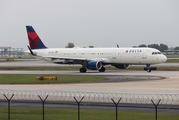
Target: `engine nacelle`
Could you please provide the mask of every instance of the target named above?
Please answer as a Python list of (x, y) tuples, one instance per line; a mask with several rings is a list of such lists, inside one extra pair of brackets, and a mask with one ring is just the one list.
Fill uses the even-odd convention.
[(114, 67), (121, 69), (125, 69), (129, 68), (129, 64), (116, 64), (112, 66), (116, 66)]
[(86, 68), (90, 69), (91, 70), (97, 70), (101, 69), (102, 65), (103, 64), (99, 61), (90, 61), (86, 62)]

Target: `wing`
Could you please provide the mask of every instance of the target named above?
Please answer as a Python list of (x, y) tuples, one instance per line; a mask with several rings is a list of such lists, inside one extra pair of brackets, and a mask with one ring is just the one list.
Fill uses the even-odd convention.
[(51, 58), (53, 60), (59, 59), (60, 60), (74, 60), (87, 61), (87, 59), (85, 58), (79, 58), (69, 57), (65, 57), (51, 56), (43, 56), (43, 58)]
[(111, 63), (111, 60), (108, 58), (83, 58), (69, 57), (65, 57), (51, 56), (43, 56), (43, 58), (49, 58), (53, 60), (58, 60), (56, 59), (63, 60), (71, 60), (79, 62), (93, 61), (101, 61), (103, 63)]

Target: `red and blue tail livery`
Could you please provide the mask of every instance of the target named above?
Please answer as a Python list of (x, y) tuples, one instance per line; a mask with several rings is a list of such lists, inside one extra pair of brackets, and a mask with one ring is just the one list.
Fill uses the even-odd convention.
[(31, 49), (42, 49), (47, 48), (43, 43), (38, 35), (35, 31), (32, 26), (26, 26), (27, 32), (29, 43)]

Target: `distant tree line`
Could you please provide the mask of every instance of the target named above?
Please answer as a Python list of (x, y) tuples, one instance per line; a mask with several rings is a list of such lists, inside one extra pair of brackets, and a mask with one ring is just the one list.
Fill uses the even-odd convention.
[[(161, 52), (165, 52), (163, 51), (168, 50), (168, 46), (165, 44), (159, 44), (161, 45), (155, 44), (150, 44), (148, 45), (142, 44), (137, 47), (148, 47), (157, 49), (161, 51)], [(179, 46), (178, 46), (173, 49), (175, 50), (179, 50)]]
[(178, 46), (173, 49), (175, 50), (179, 50), (179, 46)]
[[(157, 49), (161, 51), (161, 52), (165, 52), (163, 51), (168, 50), (168, 46), (165, 44), (161, 44), (163, 43), (159, 44), (153, 44), (145, 45), (147, 44), (142, 44), (138, 46), (132, 46), (135, 47), (148, 47)], [(67, 44), (66, 47), (67, 48), (73, 48), (75, 46), (73, 42), (72, 44), (71, 42)], [(179, 46), (178, 46), (173, 49), (175, 50), (179, 50)], [(89, 45), (89, 48), (94, 48), (94, 46), (93, 45)], [(84, 48), (86, 48), (85, 46)]]
[[(74, 43), (70, 43), (72, 42), (68, 43), (65, 47), (66, 48), (73, 48), (75, 46)], [(94, 48), (94, 46), (92, 45), (90, 45), (89, 48)], [(84, 48), (86, 48), (85, 46)]]
[(165, 52), (163, 51), (168, 50), (168, 46), (165, 44), (159, 44), (161, 45), (157, 44), (150, 44), (148, 45), (142, 44), (137, 47), (145, 47), (154, 48), (160, 50), (161, 52)]
[(74, 43), (68, 43), (66, 47), (64, 48), (73, 48), (75, 46)]

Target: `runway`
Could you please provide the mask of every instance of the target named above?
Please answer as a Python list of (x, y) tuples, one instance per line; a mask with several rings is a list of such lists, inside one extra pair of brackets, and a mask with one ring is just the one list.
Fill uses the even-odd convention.
[(179, 78), (178, 71), (154, 71), (150, 73), (148, 73), (144, 71), (124, 71), (120, 70), (122, 71), (108, 71), (104, 73), (94, 72), (95, 71), (90, 71), (87, 73), (80, 73), (77, 71), (0, 71), (0, 74), (38, 74), (36, 75), (43, 74), (47, 75), (51, 74), (55, 74), (76, 75), (83, 75), (110, 76), (156, 76), (160, 76), (164, 77), (164, 79), (158, 80), (147, 80), (141, 81), (143, 80), (135, 81), (122, 82), (106, 83), (90, 83), (62, 84), (55, 84), (35, 85), (0, 85), (1, 90), (2, 89), (7, 89), (34, 90), (48, 90), (75, 91), (97, 92), (109, 92), (114, 93), (112, 92), (123, 93), (130, 93), (151, 94), (178, 94), (179, 92)]
[[(153, 71), (150, 73), (145, 72), (147, 71), (142, 71), (116, 70), (118, 71), (112, 70), (114, 71), (107, 70), (103, 73), (101, 73), (97, 71), (90, 71), (90, 70), (86, 73), (81, 73), (77, 70), (78, 71), (16, 71), (10, 70), (6, 71), (1, 69), (0, 74), (32, 74), (43, 75), (41, 74), (47, 75), (51, 74), (60, 75), (64, 74), (67, 75), (80, 75), (105, 76), (112, 77), (116, 79), (123, 77), (123, 81), (121, 82), (107, 83), (91, 83), (69, 84), (62, 84), (34, 85), (0, 85), (1, 90), (2, 89), (7, 89), (11, 88), (11, 89), (32, 90), (52, 90), (73, 91), (77, 91), (96, 92), (109, 92), (128, 93), (132, 93), (153, 94), (178, 94), (179, 92), (179, 78), (178, 71)], [(62, 65), (55, 64), (45, 61), (33, 59), (31, 60), (25, 60), (23, 59), (22, 61), (6, 62), (0, 62), (0, 66), (31, 66), (55, 66), (57, 67)], [(158, 64), (158, 66), (179, 66), (179, 63), (164, 63), (162, 64)], [(133, 76), (135, 79), (139, 79), (143, 77), (148, 78), (148, 80), (128, 80), (130, 79), (128, 78), (132, 79)], [(156, 78), (161, 77), (164, 79), (158, 80), (152, 80), (156, 77)], [(128, 82), (123, 82), (126, 81)]]
[[(0, 85), (1, 90), (27, 91), (66, 91), (75, 93), (109, 93), (107, 94), (114, 93), (122, 94), (124, 95), (122, 103), (126, 103), (126, 99), (130, 104), (129, 99), (135, 99), (136, 96), (140, 98), (139, 96), (142, 95), (142, 98), (148, 96), (157, 95), (166, 95), (169, 100), (171, 95), (179, 95), (179, 78), (178, 71), (153, 71), (150, 73), (145, 72), (147, 71), (141, 71), (117, 70), (119, 71), (111, 70), (107, 70), (103, 73), (99, 73), (98, 71), (90, 71), (90, 70), (86, 73), (79, 73), (79, 71), (44, 71), (20, 71), (2, 70), (1, 69), (0, 74), (25, 74), (48, 75), (81, 75), (102, 76), (110, 78), (108, 79), (113, 79), (117, 80), (122, 79), (122, 81), (109, 82), (95, 83), (84, 83), (62, 84), (52, 84), (30, 85)], [(25, 61), (7, 62), (0, 62), (0, 66), (57, 66), (55, 67), (61, 66), (49, 62), (43, 61), (32, 60), (28, 61), (24, 60)], [(146, 104), (144, 104), (144, 108), (139, 110), (135, 107), (135, 109), (134, 109), (130, 107), (126, 108), (127, 107), (121, 108), (124, 110), (141, 111), (146, 110)], [(179, 63), (167, 63), (169, 64), (164, 63), (166, 64), (161, 64), (157, 66), (179, 66)], [(166, 112), (172, 112), (170, 111), (177, 113), (178, 109), (174, 110), (174, 112), (172, 106), (166, 106), (166, 108), (172, 108), (172, 109), (166, 109), (162, 112), (168, 111)], [(149, 98), (149, 102), (147, 102), (151, 104), (150, 98), (151, 99), (154, 99), (150, 97), (146, 97)], [(178, 98), (174, 98), (172, 101), (177, 101)], [(128, 94), (131, 98), (126, 97), (127, 93)], [(1, 97), (4, 101), (4, 96), (1, 95)], [(65, 107), (69, 108), (69, 106), (65, 104)], [(48, 106), (53, 107), (52, 103)], [(23, 92), (22, 95), (20, 94), (21, 97), (24, 94)], [(166, 100), (166, 97), (162, 98)], [(155, 100), (159, 100), (157, 99), (154, 97)], [(30, 104), (28, 102), (25, 106), (28, 104)], [(177, 104), (178, 106), (178, 103), (174, 103)], [(174, 109), (176, 106), (175, 104)], [(135, 97), (133, 98), (131, 96)]]
[[(52, 63), (52, 61), (46, 61), (35, 59), (18, 59), (17, 61), (5, 62), (0, 62), (0, 66), (30, 66), (28, 67), (37, 66), (51, 66), (56, 67), (63, 66), (67, 66), (69, 65), (57, 64)], [(160, 63), (162, 64), (151, 65), (154, 66), (159, 66), (174, 67), (179, 67), (179, 63)], [(73, 64), (70, 66), (81, 66), (79, 65), (73, 65)], [(134, 64), (133, 66), (135, 66)]]

